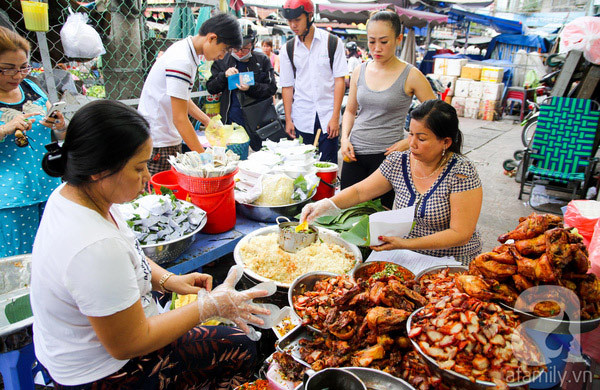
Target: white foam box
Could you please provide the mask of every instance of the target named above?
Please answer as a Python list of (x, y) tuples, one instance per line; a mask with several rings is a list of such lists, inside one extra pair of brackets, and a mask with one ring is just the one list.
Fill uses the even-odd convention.
[(504, 87), (504, 83), (482, 82), (483, 89), (481, 99), (484, 100), (489, 100), (493, 101), (500, 100), (502, 96), (502, 94)]
[(469, 90), (472, 80), (468, 79), (457, 78), (454, 90), (454, 96), (461, 97), (465, 97), (463, 98), (469, 97)]
[(460, 117), (464, 116), (464, 114), (466, 99), (465, 97), (461, 97), (454, 96), (452, 99), (451, 103), (452, 107), (454, 107), (457, 112), (457, 115)]
[(470, 98), (474, 98), (481, 99), (483, 90), (483, 86), (481, 82), (472, 80), (469, 86), (469, 96)]
[(477, 116), (478, 119), (493, 121), (499, 118), (500, 110), (500, 100), (487, 100), (481, 99)]
[(483, 67), (481, 73), (481, 81), (493, 82), (497, 83), (502, 82), (504, 70), (503, 68), (495, 67)]
[(465, 101), (465, 106), (464, 117), (469, 118), (476, 119), (479, 111), (480, 99), (476, 98), (466, 98)]
[(481, 76), (481, 67), (480, 65), (472, 64), (467, 64), (462, 67), (462, 68), (460, 77), (479, 81)]
[(441, 75), (446, 75), (446, 73), (448, 65), (448, 59), (444, 58), (436, 58), (434, 62), (434, 74)]
[(457, 77), (461, 75), (462, 67), (468, 63), (468, 59), (448, 59), (448, 63), (446, 72), (445, 74), (449, 76), (457, 76)]
[(452, 96), (454, 95), (455, 85), (458, 78), (455, 76), (440, 76), (438, 79), (445, 89), (450, 83), (450, 89), (447, 96)]

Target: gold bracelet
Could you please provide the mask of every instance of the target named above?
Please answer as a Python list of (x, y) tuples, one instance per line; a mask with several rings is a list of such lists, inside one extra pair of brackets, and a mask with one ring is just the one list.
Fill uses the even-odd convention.
[(174, 275), (174, 274), (170, 272), (166, 272), (168, 273), (163, 274), (159, 281), (159, 285), (162, 291), (168, 293), (170, 293), (173, 292), (164, 287), (164, 285), (169, 278)]

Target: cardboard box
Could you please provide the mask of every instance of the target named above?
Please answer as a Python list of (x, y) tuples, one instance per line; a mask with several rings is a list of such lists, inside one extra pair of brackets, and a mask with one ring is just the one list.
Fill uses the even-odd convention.
[(462, 67), (467, 64), (468, 60), (466, 59), (448, 59), (447, 64), (447, 69), (445, 75), (452, 76), (460, 76), (461, 74)]
[(472, 80), (469, 86), (469, 96), (470, 98), (474, 98), (481, 99), (483, 90), (483, 86), (481, 82)]
[(455, 85), (458, 78), (455, 76), (440, 76), (439, 79), (438, 79), (445, 89), (450, 83), (450, 91), (449, 91), (447, 96), (452, 96), (454, 95)]
[(497, 83), (502, 82), (504, 70), (503, 68), (493, 67), (483, 67), (481, 71), (481, 81), (484, 81)]
[(465, 108), (466, 98), (462, 97), (458, 97), (454, 96), (451, 103), (452, 107), (454, 107), (457, 112), (457, 116), (461, 117), (464, 116), (464, 112)]
[(469, 118), (476, 119), (479, 111), (480, 99), (476, 98), (466, 98), (465, 100), (465, 104), (464, 117)]
[(472, 64), (467, 64), (462, 68), (460, 77), (469, 79), (479, 81), (481, 77), (481, 67), (480, 65)]
[(502, 99), (502, 95), (504, 88), (504, 83), (482, 82), (482, 93), (481, 100), (489, 100), (494, 101)]
[(452, 101), (453, 97), (449, 95), (446, 95), (446, 97), (444, 99), (445, 102), (449, 104), (452, 104)]
[(454, 96), (462, 97), (467, 98), (465, 97), (469, 97), (469, 88), (472, 81), (473, 80), (460, 78), (456, 80), (456, 84), (454, 90)]
[(483, 100), (483, 98), (480, 102), (479, 109), (477, 117), (479, 119), (491, 121), (497, 120), (499, 118), (501, 102), (498, 100)]
[(434, 74), (441, 75), (446, 75), (448, 64), (448, 59), (444, 58), (436, 58), (434, 62)]

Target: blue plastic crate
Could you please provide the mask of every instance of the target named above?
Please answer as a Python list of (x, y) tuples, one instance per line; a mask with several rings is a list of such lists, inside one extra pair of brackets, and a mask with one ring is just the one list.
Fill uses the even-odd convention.
[(232, 150), (234, 152), (239, 155), (241, 160), (245, 160), (248, 158), (249, 148), (250, 143), (248, 140), (248, 142), (236, 144), (229, 144), (227, 147), (228, 150)]

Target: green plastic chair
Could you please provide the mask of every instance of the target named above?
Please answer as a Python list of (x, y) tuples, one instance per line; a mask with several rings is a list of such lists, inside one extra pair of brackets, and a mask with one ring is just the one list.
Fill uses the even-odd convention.
[[(530, 147), (525, 151), (524, 160), (524, 168), (522, 172), (519, 196), (521, 200), (523, 194), (529, 194), (529, 204), (533, 208), (538, 210), (542, 209), (531, 204), (531, 190), (536, 184), (541, 182), (548, 188), (552, 190), (571, 193), (570, 199), (581, 198), (585, 196), (585, 186), (589, 181), (598, 160), (594, 156), (597, 150), (596, 134), (600, 118), (600, 113), (597, 102), (591, 100), (560, 97), (554, 97), (541, 105), (539, 114), (537, 127)], [(529, 193), (524, 190), (526, 185), (531, 187)]]

